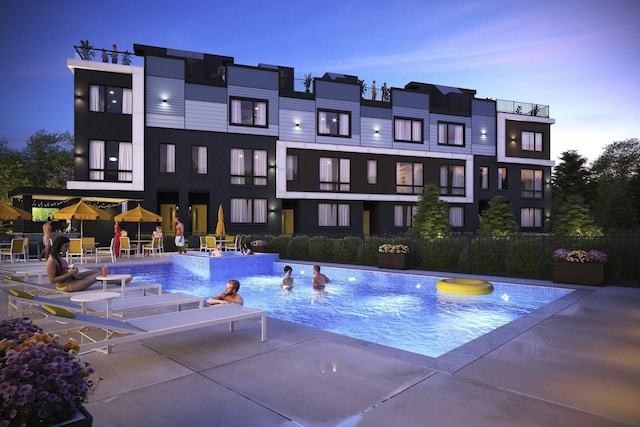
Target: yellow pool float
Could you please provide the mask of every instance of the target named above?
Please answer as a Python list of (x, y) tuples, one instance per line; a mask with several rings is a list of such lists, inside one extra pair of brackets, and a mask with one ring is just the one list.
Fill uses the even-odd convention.
[(488, 281), (476, 279), (457, 278), (441, 279), (435, 284), (438, 291), (451, 294), (462, 295), (483, 295), (491, 293), (494, 289), (492, 284)]

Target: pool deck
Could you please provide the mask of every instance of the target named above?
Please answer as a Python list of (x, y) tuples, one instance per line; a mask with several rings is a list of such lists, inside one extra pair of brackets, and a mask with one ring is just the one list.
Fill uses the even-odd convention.
[[(433, 426), (640, 426), (640, 288), (568, 286), (578, 291), (436, 359), (392, 349), (269, 318), (266, 343), (256, 338), (260, 325), (242, 320), (231, 334), (225, 326), (211, 327), (115, 346), (112, 354), (92, 353), (85, 355), (101, 381), (85, 406), (94, 418), (93, 426)], [(44, 262), (0, 263), (1, 273), (44, 268)], [(120, 259), (118, 265), (167, 261), (164, 257)], [(496, 281), (556, 286), (550, 282), (495, 277)], [(0, 295), (0, 317), (7, 318), (7, 297), (3, 291)], [(409, 270), (409, 273), (451, 277), (455, 275)]]

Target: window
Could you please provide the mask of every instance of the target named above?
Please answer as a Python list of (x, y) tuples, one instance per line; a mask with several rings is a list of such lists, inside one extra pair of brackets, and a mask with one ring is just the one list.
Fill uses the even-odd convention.
[(192, 173), (198, 175), (202, 175), (207, 174), (207, 167), (208, 163), (207, 156), (207, 146), (192, 146)]
[(464, 207), (449, 206), (449, 220), (452, 227), (464, 227)]
[(287, 155), (286, 160), (286, 177), (287, 181), (298, 181), (298, 155)]
[(367, 160), (367, 183), (370, 184), (377, 184), (377, 161), (375, 160)]
[(412, 227), (412, 219), (416, 212), (418, 206), (412, 205), (394, 205), (394, 227)]
[(236, 125), (260, 127), (267, 127), (267, 100), (260, 100), (233, 98), (231, 100), (230, 124)]
[(480, 189), (488, 189), (489, 187), (489, 172), (488, 167), (483, 166), (479, 168), (479, 183)]
[(351, 114), (348, 112), (318, 110), (318, 135), (324, 135), (346, 137), (350, 137), (351, 133), (350, 124)]
[(531, 151), (542, 152), (542, 133), (534, 132), (523, 131), (521, 135), (521, 141), (523, 151)]
[(399, 193), (420, 194), (423, 190), (423, 163), (396, 162), (396, 192)]
[(230, 205), (231, 206), (230, 213), (230, 223), (256, 223), (263, 224), (267, 222), (267, 199), (254, 199), (232, 198)]
[(124, 182), (132, 182), (132, 169), (133, 165), (132, 152), (132, 144), (127, 142), (90, 140), (89, 143), (89, 179), (97, 181)]
[(416, 143), (421, 143), (423, 140), (423, 120), (419, 119), (414, 119), (394, 118), (394, 127), (395, 131), (394, 138), (395, 141), (400, 141)]
[(498, 190), (506, 190), (508, 189), (507, 172), (507, 168), (498, 168)]
[(464, 146), (464, 125), (460, 124), (448, 123), (438, 123), (438, 145), (447, 145)]
[(521, 227), (526, 228), (536, 227), (538, 228), (542, 227), (542, 212), (543, 212), (541, 208), (521, 208)]
[(329, 191), (350, 191), (350, 159), (326, 158), (322, 156), (319, 160), (319, 180), (320, 182), (319, 189)]
[(532, 170), (523, 169), (521, 172), (521, 198), (542, 198), (543, 194), (542, 189), (542, 177), (543, 175), (542, 170)]
[(320, 203), (318, 206), (318, 225), (321, 227), (350, 227), (350, 204), (338, 204)]
[(102, 112), (122, 114), (132, 114), (132, 90), (123, 88), (102, 86), (90, 85), (89, 90), (89, 110), (95, 112)]
[(267, 150), (231, 149), (230, 153), (231, 157), (231, 184), (244, 185), (254, 185), (263, 186), (267, 185)]
[(464, 166), (446, 165), (442, 165), (440, 168), (440, 195), (448, 195), (465, 196), (465, 176), (464, 174), (465, 170)]
[(160, 173), (175, 173), (175, 144), (160, 144)]

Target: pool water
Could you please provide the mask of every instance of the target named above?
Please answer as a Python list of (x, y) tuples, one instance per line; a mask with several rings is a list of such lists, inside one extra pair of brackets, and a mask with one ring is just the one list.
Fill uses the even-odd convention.
[[(288, 294), (279, 287), (283, 262), (274, 262), (274, 274), (230, 277), (239, 280), (241, 284), (240, 292), (247, 306), (265, 310), (268, 316), (391, 347), (432, 357), (438, 357), (513, 320), (571, 292), (567, 289), (509, 284), (493, 282), (494, 290), (491, 294), (478, 296), (459, 296), (442, 294), (436, 290), (435, 285), (439, 278), (417, 275), (328, 267), (321, 269), (331, 280), (324, 295), (311, 289), (311, 266), (292, 264), (295, 287)], [(133, 280), (150, 280), (162, 283), (164, 291), (182, 291), (206, 298), (224, 291), (226, 279), (213, 279), (192, 273), (182, 267), (171, 264), (157, 264), (132, 267), (115, 267), (112, 272), (133, 274)]]

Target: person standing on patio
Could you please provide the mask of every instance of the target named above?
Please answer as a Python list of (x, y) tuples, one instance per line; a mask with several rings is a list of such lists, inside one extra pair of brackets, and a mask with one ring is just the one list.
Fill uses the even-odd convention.
[(81, 272), (74, 266), (69, 264), (62, 258), (61, 254), (66, 253), (69, 246), (69, 239), (65, 236), (60, 236), (55, 239), (51, 248), (51, 253), (47, 260), (46, 267), (47, 275), (50, 283), (56, 286), (56, 289), (61, 291), (72, 292), (85, 290), (97, 282), (96, 277), (101, 273), (94, 269), (88, 270)]
[(175, 244), (178, 249), (179, 254), (186, 253), (184, 250), (185, 241), (184, 236), (184, 226), (177, 215), (175, 221)]
[(214, 305), (235, 303), (240, 305), (244, 304), (243, 298), (238, 294), (240, 284), (238, 280), (230, 279), (227, 283), (225, 291), (215, 296), (211, 297), (206, 301), (208, 305)]
[(115, 256), (118, 257), (120, 256), (120, 247), (121, 229), (117, 220), (114, 224), (114, 248)]
[(48, 217), (46, 222), (42, 225), (43, 235), (43, 248), (39, 255), (39, 261), (44, 257), (45, 261), (48, 259), (50, 251), (51, 246), (51, 242), (52, 222), (51, 217)]

